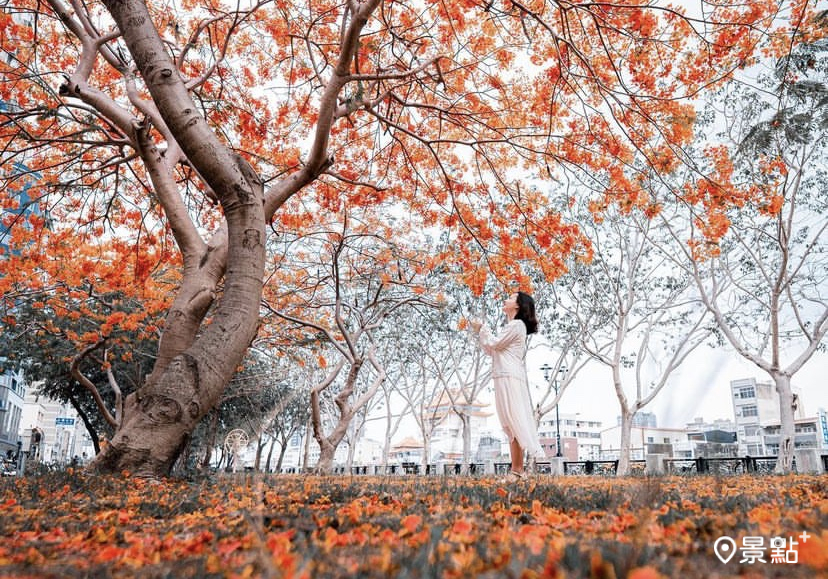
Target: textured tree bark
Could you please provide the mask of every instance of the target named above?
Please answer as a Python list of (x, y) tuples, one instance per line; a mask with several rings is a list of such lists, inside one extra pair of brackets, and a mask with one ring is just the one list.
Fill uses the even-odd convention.
[[(217, 276), (207, 274), (203, 268), (215, 266), (209, 258), (210, 248), (204, 248), (205, 257), (199, 261), (201, 268), (185, 267), (185, 280), (171, 317), (166, 346), (175, 353), (168, 364), (160, 364), (142, 387), (126, 400), (123, 419), (116, 434), (91, 465), (94, 470), (106, 472), (128, 471), (137, 475), (155, 477), (166, 476), (199, 420), (216, 405), (257, 331), (265, 256), (264, 190), (261, 181), (249, 165), (218, 140), (199, 113), (168, 54), (141, 0), (109, 0), (104, 3), (115, 20), (165, 123), (190, 161), (216, 193), (224, 212), (227, 235), (223, 293), (210, 323), (195, 340), (195, 322), (212, 302), (213, 285), (209, 282), (199, 286), (199, 281)], [(176, 307), (182, 306), (182, 299), (187, 301), (182, 321), (175, 320)], [(185, 255), (185, 262), (192, 263), (191, 256)]]
[(351, 368), (342, 391), (336, 396), (336, 404), (341, 409), (338, 421), (329, 435), (325, 436), (320, 429), (317, 439), (324, 438), (317, 469), (320, 473), (329, 474), (333, 471), (333, 463), (336, 450), (344, 438), (355, 413), (355, 409), (349, 404), (348, 400), (355, 389), (357, 377), (362, 367), (362, 361), (358, 360)]
[(224, 293), (211, 323), (189, 349), (175, 357), (157, 378), (150, 380), (127, 400), (121, 428), (94, 462), (95, 469), (106, 471), (126, 470), (149, 476), (166, 476), (189, 435), (203, 416), (217, 404), (224, 389), (241, 361), (258, 328), (258, 314), (264, 270), (264, 221), (261, 183), (256, 190), (241, 196), (239, 202), (227, 212), (229, 237), (228, 262)]
[[(330, 474), (333, 470), (333, 463), (336, 450), (343, 439), (354, 416), (374, 395), (386, 377), (385, 370), (379, 365), (372, 351), (365, 356), (353, 359), (342, 390), (335, 396), (335, 403), (339, 410), (339, 416), (333, 429), (327, 436), (324, 432), (322, 421), (320, 401), (320, 394), (332, 381), (338, 371), (330, 375), (328, 380), (319, 385), (311, 391), (311, 421), (313, 428), (313, 435), (320, 447), (320, 457), (314, 470), (322, 474)], [(355, 389), (358, 377), (367, 358), (378, 373), (367, 390), (352, 405), (349, 400)], [(341, 360), (338, 366), (344, 365)]]

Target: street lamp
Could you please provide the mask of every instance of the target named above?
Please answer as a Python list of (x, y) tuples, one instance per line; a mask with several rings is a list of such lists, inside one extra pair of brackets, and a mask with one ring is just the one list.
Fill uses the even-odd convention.
[[(562, 457), (561, 446), (560, 426), (559, 409), (559, 405), (557, 401), (555, 407), (556, 413), (556, 457)], [(543, 371), (545, 380), (549, 383), (550, 381), (550, 372), (553, 368), (547, 364), (545, 364), (539, 368)], [(559, 389), (557, 374), (552, 382), (557, 400)], [(558, 369), (558, 374), (565, 373), (567, 368), (563, 365)]]

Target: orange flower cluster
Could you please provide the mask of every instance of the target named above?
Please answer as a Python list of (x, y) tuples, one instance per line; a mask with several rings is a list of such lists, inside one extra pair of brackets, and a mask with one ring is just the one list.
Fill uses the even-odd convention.
[[(174, 576), (179, 577), (386, 577), (390, 576), (631, 577), (637, 578), (766, 576), (813, 577), (828, 572), (828, 498), (824, 476), (611, 478), (541, 476), (524, 482), (504, 484), (491, 477), (353, 477), (229, 476), (200, 482), (154, 481), (94, 477), (70, 472), (0, 482), (0, 523), (5, 539), (0, 546), (0, 577)], [(799, 542), (797, 563), (723, 563), (714, 555), (713, 544), (718, 537), (778, 537), (798, 536), (805, 531), (810, 538)]]

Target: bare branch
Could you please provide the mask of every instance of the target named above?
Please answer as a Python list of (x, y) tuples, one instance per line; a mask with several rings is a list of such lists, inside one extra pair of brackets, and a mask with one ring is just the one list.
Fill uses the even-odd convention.
[(73, 377), (92, 394), (94, 400), (104, 420), (113, 428), (118, 428), (119, 422), (111, 414), (107, 408), (105, 403), (94, 383), (85, 376), (81, 371), (79, 367), (81, 362), (94, 351), (102, 347), (106, 344), (106, 339), (102, 339), (97, 342), (86, 347), (80, 352), (73, 357), (70, 366), (70, 372)]

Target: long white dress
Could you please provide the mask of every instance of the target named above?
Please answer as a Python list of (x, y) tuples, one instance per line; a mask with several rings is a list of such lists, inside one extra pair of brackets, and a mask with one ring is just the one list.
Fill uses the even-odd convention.
[(543, 457), (544, 453), (538, 438), (530, 396), (524, 360), (526, 351), (526, 327), (522, 320), (512, 320), (494, 337), (486, 326), (482, 326), (479, 335), (479, 342), (483, 351), (493, 358), (492, 376), (495, 393), (495, 402), (496, 410), (503, 429), (510, 441), (516, 439), (522, 448), (526, 450), (530, 456)]

